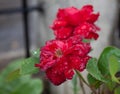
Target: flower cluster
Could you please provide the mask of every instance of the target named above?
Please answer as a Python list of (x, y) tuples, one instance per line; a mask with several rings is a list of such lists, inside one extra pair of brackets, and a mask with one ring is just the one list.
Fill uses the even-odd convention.
[(93, 13), (93, 6), (92, 5), (88, 5), (84, 6), (80, 9), (78, 9), (74, 7), (65, 8), (61, 9), (58, 10), (57, 16), (51, 27), (54, 32), (55, 36), (55, 39), (51, 40), (46, 42), (46, 45), (41, 48), (40, 59), (40, 63), (35, 65), (38, 67), (42, 70), (46, 72), (46, 75), (47, 77), (53, 84), (58, 85), (59, 85), (68, 79), (72, 79), (74, 74), (74, 70), (83, 71), (85, 68), (87, 63), (90, 58), (91, 57), (87, 54), (91, 51), (91, 47), (89, 42), (83, 42), (84, 39), (95, 39), (95, 41), (98, 37), (97, 31), (99, 31), (99, 28), (94, 24), (98, 18), (99, 17), (99, 13)]

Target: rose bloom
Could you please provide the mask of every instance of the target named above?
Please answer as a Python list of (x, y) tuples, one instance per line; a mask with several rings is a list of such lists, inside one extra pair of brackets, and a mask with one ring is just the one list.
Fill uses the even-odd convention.
[(42, 70), (46, 72), (46, 75), (47, 77), (53, 84), (58, 85), (59, 85), (65, 81), (69, 79), (72, 79), (74, 74), (74, 70), (79, 70), (80, 72), (84, 70), (86, 66), (88, 59), (89, 61), (90, 56), (88, 56), (89, 51), (90, 53), (91, 48), (89, 43), (83, 43), (81, 37), (79, 36), (73, 36), (75, 37), (70, 37), (69, 39), (64, 41), (58, 40), (51, 40), (47, 42), (45, 46), (41, 48), (40, 61), (40, 63), (35, 66), (38, 67)]
[(100, 30), (95, 24), (99, 16), (99, 13), (93, 13), (93, 6), (91, 5), (87, 5), (85, 6), (84, 6), (80, 9), (74, 8), (76, 7), (71, 7), (60, 9), (58, 11), (56, 18), (51, 27), (53, 29), (55, 37), (57, 37), (53, 40), (51, 40), (45, 43), (47, 44), (41, 48), (40, 59), (40, 63), (35, 65), (38, 67), (42, 70), (45, 71), (47, 78), (55, 85), (59, 85), (65, 81), (73, 78), (74, 74), (74, 70), (77, 70), (81, 72), (86, 68), (86, 65), (88, 61), (91, 57), (88, 55), (91, 50), (91, 48), (90, 43), (84, 43), (83, 40), (86, 39), (94, 39), (96, 40), (99, 36), (96, 32)]
[[(58, 11), (57, 16), (51, 27), (54, 31), (54, 33), (56, 37), (56, 39), (66, 39), (70, 37), (71, 35), (72, 37), (74, 33), (75, 34), (77, 35), (78, 34), (82, 35), (83, 38), (92, 39), (97, 39), (98, 37), (98, 35), (96, 31), (99, 31), (99, 28), (94, 24), (97, 20), (99, 16), (99, 13), (92, 13), (94, 12), (93, 10), (93, 6), (91, 5), (88, 5), (84, 6), (80, 9), (74, 8), (76, 7), (71, 7), (60, 9)], [(86, 33), (87, 31), (87, 35)], [(83, 28), (84, 27), (86, 28)], [(79, 30), (79, 33), (78, 32)]]
[(93, 39), (98, 40), (96, 39), (100, 36), (95, 32), (100, 29), (93, 24), (91, 24), (84, 22), (85, 23), (81, 24), (77, 27), (75, 29), (73, 33), (75, 35), (80, 35), (84, 40), (84, 38), (87, 39)]

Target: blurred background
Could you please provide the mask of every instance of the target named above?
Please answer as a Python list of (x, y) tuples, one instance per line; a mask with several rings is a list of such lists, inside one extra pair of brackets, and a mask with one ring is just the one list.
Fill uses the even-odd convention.
[[(88, 4), (92, 4), (94, 7), (96, 12), (100, 11), (100, 16), (99, 20), (96, 24), (101, 28), (100, 36), (97, 42), (96, 42), (92, 44), (94, 51), (91, 52), (91, 55), (97, 57), (99, 56), (101, 52), (105, 47), (109, 45), (113, 45), (119, 47), (120, 47), (120, 18), (119, 20), (120, 14), (120, 1), (118, 0), (68, 0), (0, 0), (0, 70), (4, 69), (8, 63), (12, 61), (20, 58), (29, 57), (31, 51), (36, 49), (39, 48), (44, 45), (45, 41), (54, 38), (53, 33), (49, 28), (50, 25), (55, 17), (58, 8), (65, 7), (74, 6), (80, 9), (83, 5)], [(58, 87), (56, 87), (52, 85), (48, 88), (51, 92), (51, 94), (73, 94), (71, 91), (71, 87), (72, 87), (70, 82), (66, 82), (66, 83)], [(50, 92), (47, 92), (47, 94), (50, 94)], [(86, 72), (83, 73), (86, 74)]]

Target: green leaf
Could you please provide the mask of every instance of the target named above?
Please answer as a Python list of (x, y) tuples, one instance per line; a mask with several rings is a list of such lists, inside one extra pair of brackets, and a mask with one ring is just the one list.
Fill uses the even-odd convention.
[(11, 81), (21, 76), (20, 73), (20, 69), (17, 69), (13, 71), (14, 72), (9, 73), (7, 78), (6, 81)]
[(94, 78), (92, 75), (88, 74), (87, 77), (89, 83), (91, 87), (93, 87), (97, 89), (98, 87), (99, 89), (99, 87), (102, 83), (102, 82)]
[(120, 87), (119, 87), (115, 89), (114, 94), (120, 94)]
[[(115, 69), (113, 69), (112, 68), (112, 63), (115, 61), (117, 60), (115, 60), (111, 61), (110, 58), (111, 60), (111, 56), (116, 56), (116, 57), (120, 58), (120, 50), (118, 48), (112, 47), (109, 47), (105, 48), (101, 54), (101, 55), (98, 61), (98, 67), (104, 77), (110, 81), (111, 80), (111, 76), (112, 76), (113, 77), (114, 79), (113, 73), (112, 74), (113, 75), (111, 75), (111, 72), (114, 72), (112, 71), (114, 70), (115, 73), (115, 70), (119, 70), (117, 69), (119, 68), (115, 67), (118, 61), (115, 63), (114, 62), (114, 67), (113, 68)], [(112, 57), (112, 59), (114, 59), (116, 58)]]
[(117, 80), (117, 76), (116, 78), (115, 74), (120, 71), (120, 61), (119, 63), (120, 59), (119, 58), (113, 55), (112, 55), (108, 58), (109, 62), (109, 66), (110, 74), (112, 78), (112, 80), (118, 83), (120, 83), (119, 80), (118, 78)]
[[(9, 63), (7, 67), (3, 70), (1, 71), (0, 76), (0, 80), (1, 82), (8, 81), (9, 79), (9, 81), (16, 78), (17, 76), (18, 78), (19, 73), (19, 69), (21, 65), (21, 62), (23, 62), (23, 59), (18, 59), (20, 60), (16, 60), (14, 61)], [(0, 82), (0, 84), (1, 84), (1, 83)]]
[(116, 83), (114, 81), (110, 80), (111, 81), (108, 81), (107, 85), (106, 83), (107, 88), (111, 91), (116, 87)]
[(12, 94), (40, 94), (43, 90), (43, 85), (41, 81), (42, 80), (36, 79), (30, 79), (28, 83), (25, 83), (23, 84), (11, 93)]
[(101, 72), (104, 76), (109, 75), (109, 71), (108, 64), (109, 66), (108, 61), (107, 59), (109, 54), (111, 54), (111, 51), (114, 49), (112, 47), (109, 47), (105, 48), (101, 54), (99, 59), (98, 62), (98, 67)]
[(23, 75), (29, 74), (36, 73), (40, 70), (34, 66), (36, 65), (34, 64), (39, 63), (39, 60), (37, 58), (31, 57), (29, 58), (24, 60), (24, 63), (23, 61), (20, 69), (20, 74)]
[(89, 43), (93, 40), (89, 39), (83, 39), (82, 42), (87, 43)]
[(105, 80), (103, 76), (99, 70), (97, 64), (97, 60), (94, 58), (93, 58), (89, 60), (87, 64), (86, 68), (89, 74), (90, 74), (96, 79), (103, 82), (107, 82), (107, 80)]
[(5, 70), (2, 70), (0, 74), (1, 74), (0, 77), (2, 76), (3, 77), (9, 76), (7, 75), (14, 70), (16, 70), (20, 68), (21, 64), (24, 60), (25, 59), (18, 59), (20, 60), (16, 60), (14, 61), (9, 63), (7, 67), (6, 66)]
[(10, 73), (6, 75), (8, 75), (6, 79), (8, 81), (14, 80), (15, 79), (21, 76), (29, 74), (37, 73), (39, 70), (39, 69), (35, 67), (35, 64), (38, 63), (39, 63), (39, 62), (38, 58), (34, 57), (29, 57), (31, 58), (23, 59), (15, 62), (20, 64), (18, 68), (19, 69), (14, 69), (10, 72), (8, 72)]
[(98, 62), (98, 67), (102, 74), (103, 75), (107, 77), (108, 78), (110, 78), (109, 66), (109, 62), (108, 58), (112, 55), (114, 55), (118, 57), (120, 57), (120, 50), (114, 47), (109, 47), (105, 48), (101, 54), (99, 59)]
[[(101, 53), (99, 60), (98, 60), (98, 67), (100, 71), (104, 77), (104, 78), (108, 80), (108, 82), (106, 84), (109, 89), (112, 90), (115, 86), (117, 84), (115, 83), (116, 81), (118, 82), (117, 80), (113, 74), (115, 74), (116, 75), (116, 77), (118, 76), (119, 77), (118, 73), (119, 74), (119, 71), (115, 74), (115, 71), (118, 70), (118, 67), (115, 67), (117, 65), (116, 63), (113, 65), (113, 62), (116, 61), (117, 58), (120, 58), (120, 49), (114, 47), (108, 47), (103, 50), (103, 52)], [(111, 56), (116, 56), (111, 58)], [(111, 61), (110, 59), (115, 59)], [(113, 69), (112, 69), (112, 65), (113, 65)], [(113, 78), (115, 82), (113, 82)], [(117, 57), (116, 59), (115, 57)], [(117, 61), (118, 62), (118, 61)]]
[[(5, 68), (4, 69), (0, 74), (0, 94), (39, 94), (41, 93), (43, 89), (43, 85), (41, 80), (39, 79), (34, 79), (30, 77), (32, 76), (28, 75), (18, 77), (19, 71), (20, 65), (21, 67), (21, 62), (25, 62), (24, 61), (22, 58), (21, 60), (17, 60), (13, 62), (12, 62)], [(10, 76), (10, 79), (13, 79), (15, 77), (16, 79), (10, 81), (6, 81), (7, 76), (9, 78)], [(13, 78), (11, 78), (12, 76)], [(14, 70), (16, 71), (13, 71)]]

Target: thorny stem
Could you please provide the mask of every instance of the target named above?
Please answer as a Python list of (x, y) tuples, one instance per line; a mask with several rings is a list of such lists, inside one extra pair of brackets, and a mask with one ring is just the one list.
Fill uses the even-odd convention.
[(75, 70), (80, 80), (81, 80), (90, 88), (93, 93), (93, 94), (97, 94), (95, 90), (87, 83), (83, 77), (79, 72), (80, 71)]
[(81, 79), (80, 80), (80, 85), (82, 89), (83, 94), (86, 94), (85, 91), (83, 83)]
[(89, 87), (89, 84), (87, 83), (79, 72), (80, 71), (75, 70), (79, 78)]

